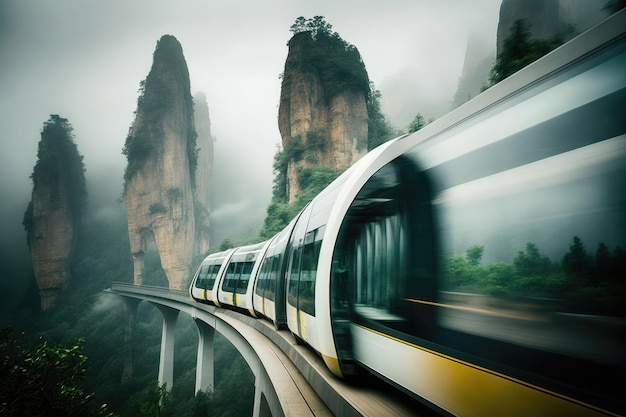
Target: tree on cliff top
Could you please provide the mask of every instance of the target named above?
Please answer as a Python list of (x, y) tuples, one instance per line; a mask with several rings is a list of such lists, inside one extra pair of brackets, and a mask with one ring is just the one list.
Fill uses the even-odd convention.
[[(300, 44), (300, 53), (288, 59), (283, 76), (283, 88), (289, 84), (294, 70), (315, 72), (319, 77), (327, 101), (349, 89), (363, 92), (366, 100), (368, 119), (368, 140), (367, 149), (370, 150), (399, 134), (392, 127), (381, 110), (380, 100), (381, 94), (369, 80), (365, 66), (356, 47), (348, 43), (332, 30), (332, 25), (325, 21), (324, 16), (316, 16), (310, 19), (299, 16), (289, 30), (294, 34), (287, 44), (293, 46), (296, 42)], [(340, 174), (331, 168), (317, 165), (299, 169), (297, 173), (298, 182), (301, 187), (300, 195), (292, 204), (288, 204), (287, 187), (287, 172), (289, 161), (301, 159), (307, 147), (319, 146), (324, 140), (311, 140), (319, 136), (311, 130), (307, 135), (306, 146), (299, 136), (293, 138), (282, 150), (278, 149), (274, 158), (274, 181), (272, 197), (260, 235), (264, 239), (272, 236), (286, 226), (291, 219), (312, 199)]]
[[(298, 41), (303, 43), (303, 52), (297, 61), (289, 64), (302, 68), (315, 70), (319, 75), (327, 100), (346, 90), (351, 88), (361, 91), (365, 94), (368, 114), (368, 151), (399, 134), (392, 127), (382, 112), (380, 103), (381, 95), (369, 79), (365, 65), (356, 47), (342, 39), (338, 33), (332, 30), (332, 25), (327, 22), (323, 16), (316, 16), (310, 19), (306, 19), (302, 16), (297, 18), (295, 22), (289, 29), (294, 34), (288, 44)], [(290, 73), (286, 71), (283, 75), (285, 84), (289, 82)]]
[[(68, 202), (58, 201), (52, 203), (67, 204), (75, 220), (80, 220), (85, 213), (87, 202), (87, 196), (83, 158), (79, 153), (74, 140), (73, 129), (68, 120), (54, 114), (44, 124), (41, 134), (41, 139), (38, 145), (38, 158), (31, 176), (34, 189), (41, 187), (50, 187), (50, 195), (54, 198), (59, 198), (63, 195), (60, 193), (61, 187), (65, 187)], [(23, 225), (29, 236), (33, 225), (33, 201), (31, 201), (24, 216)]]
[[(313, 70), (318, 73), (325, 93), (327, 100), (346, 90), (352, 88), (362, 91), (368, 98), (370, 94), (370, 85), (368, 75), (360, 55), (356, 47), (342, 39), (338, 33), (332, 31), (332, 25), (326, 22), (323, 16), (316, 16), (310, 20), (303, 17), (298, 17), (290, 29), (294, 34), (288, 44), (299, 42), (303, 43), (302, 53), (297, 61), (289, 63), (306, 70)], [(289, 70), (284, 73), (285, 82), (289, 82)]]

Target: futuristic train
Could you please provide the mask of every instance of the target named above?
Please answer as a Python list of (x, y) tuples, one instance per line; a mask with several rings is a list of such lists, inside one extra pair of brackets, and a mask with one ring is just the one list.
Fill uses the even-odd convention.
[(418, 132), (384, 143), (349, 168), (307, 205), (285, 229), (267, 241), (209, 255), (200, 265), (189, 290), (194, 300), (231, 308), (273, 322), (277, 329), (288, 329), (296, 339), (317, 351), (333, 374), (346, 378), (367, 370), (447, 416), (608, 416), (626, 413), (623, 378), (626, 367), (626, 56), (626, 11), (621, 11)]

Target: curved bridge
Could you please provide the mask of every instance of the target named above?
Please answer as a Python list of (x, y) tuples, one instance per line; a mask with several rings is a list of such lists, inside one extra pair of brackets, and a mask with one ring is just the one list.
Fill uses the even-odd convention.
[(158, 382), (171, 388), (173, 383), (174, 343), (175, 326), (179, 312), (187, 313), (195, 320), (199, 336), (196, 372), (196, 392), (207, 389), (213, 389), (213, 338), (215, 330), (223, 335), (242, 355), (255, 377), (254, 416), (264, 417), (269, 416), (402, 416), (417, 415), (417, 411), (393, 395), (370, 387), (357, 387), (349, 385), (332, 375), (317, 355), (305, 346), (296, 345), (288, 331), (277, 331), (271, 323), (217, 307), (198, 303), (191, 299), (186, 291), (173, 291), (165, 288), (116, 283), (105, 292), (122, 296), (128, 309), (133, 313), (141, 301), (147, 301), (158, 307), (164, 317), (162, 335)]

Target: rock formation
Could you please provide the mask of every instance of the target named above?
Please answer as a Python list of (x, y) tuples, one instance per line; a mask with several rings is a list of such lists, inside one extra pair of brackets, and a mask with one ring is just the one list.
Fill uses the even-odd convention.
[(211, 207), (211, 202), (210, 193), (213, 168), (214, 148), (214, 139), (211, 133), (211, 125), (208, 107), (204, 93), (196, 93), (194, 96), (194, 104), (195, 124), (197, 135), (197, 145), (199, 149), (196, 177), (196, 213), (197, 247), (198, 253), (203, 254), (209, 250), (209, 215)]
[(135, 118), (128, 135), (124, 149), (128, 162), (125, 175), (125, 195), (128, 217), (128, 230), (134, 265), (134, 284), (142, 284), (145, 252), (149, 244), (154, 241), (158, 251), (162, 267), (167, 277), (170, 288), (183, 289), (195, 250), (196, 235), (194, 205), (194, 185), (197, 162), (196, 134), (194, 124), (193, 107), (188, 70), (180, 43), (172, 35), (164, 35), (157, 43), (150, 72), (143, 83)]
[(605, 18), (608, 13), (604, 8), (605, 2), (591, 2), (587, 0), (504, 0), (501, 4), (497, 34), (497, 55), (502, 51), (504, 41), (508, 36), (513, 25), (518, 19), (524, 19), (527, 24), (532, 39), (550, 40), (558, 37), (564, 41), (568, 40)]
[[(338, 50), (322, 32), (315, 36), (306, 31), (295, 34), (289, 42), (289, 49), (282, 81), (279, 111), (279, 126), (283, 147), (289, 159), (287, 171), (287, 195), (290, 203), (295, 200), (300, 191), (297, 175), (299, 169), (315, 165), (323, 165), (340, 172), (347, 168), (367, 152), (368, 126), (368, 117), (366, 99), (369, 83), (365, 69), (356, 48), (343, 42)], [(352, 68), (339, 68), (337, 62), (342, 61), (333, 54), (345, 54), (343, 62), (351, 62)]]
[(480, 94), (482, 88), (487, 82), (490, 70), (495, 61), (495, 41), (493, 32), (486, 32), (484, 28), (489, 26), (485, 22), (475, 28), (470, 34), (467, 43), (465, 58), (461, 76), (458, 83), (457, 90), (453, 99), (452, 107), (455, 108), (468, 101), (472, 98)]
[(45, 310), (55, 306), (59, 295), (67, 288), (71, 278), (71, 267), (79, 229), (86, 206), (87, 198), (84, 173), (83, 157), (79, 154), (73, 139), (72, 128), (68, 121), (56, 115), (52, 115), (44, 125), (38, 147), (38, 159), (31, 177), (33, 182), (32, 198), (24, 217), (24, 224), (41, 301), (41, 308)]
[(473, 31), (468, 40), (464, 65), (455, 96), (453, 100), (453, 107), (456, 107), (472, 98), (481, 92), (483, 86), (488, 84), (489, 72), (495, 62), (495, 58), (502, 50), (505, 39), (509, 36), (514, 23), (518, 20), (523, 19), (529, 32), (531, 39), (546, 40), (551, 40), (558, 37), (565, 42), (603, 19), (609, 14), (604, 8), (604, 2), (591, 2), (587, 0), (503, 0), (500, 7), (499, 19), (495, 36), (484, 31), (489, 25), (483, 22)]

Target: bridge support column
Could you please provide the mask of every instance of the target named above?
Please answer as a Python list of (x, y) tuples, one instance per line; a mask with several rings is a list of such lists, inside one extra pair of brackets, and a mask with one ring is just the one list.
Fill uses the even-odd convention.
[(141, 300), (133, 298), (122, 297), (124, 304), (124, 309), (126, 313), (126, 322), (124, 328), (123, 355), (123, 367), (121, 381), (123, 384), (129, 381), (133, 376), (133, 368), (132, 345), (135, 322), (138, 306)]
[(163, 326), (161, 343), (158, 379), (159, 386), (165, 384), (168, 391), (171, 391), (173, 384), (174, 349), (176, 321), (178, 317), (179, 311), (162, 305), (157, 305), (163, 316)]
[(264, 392), (268, 383), (271, 387), (271, 382), (267, 378), (265, 372), (260, 372), (255, 379), (255, 391), (254, 396), (253, 417), (272, 417), (272, 414)]
[(213, 391), (214, 387), (214, 339), (215, 329), (205, 322), (194, 317), (195, 322), (198, 330), (198, 349), (197, 356), (196, 377), (195, 392), (208, 390)]

